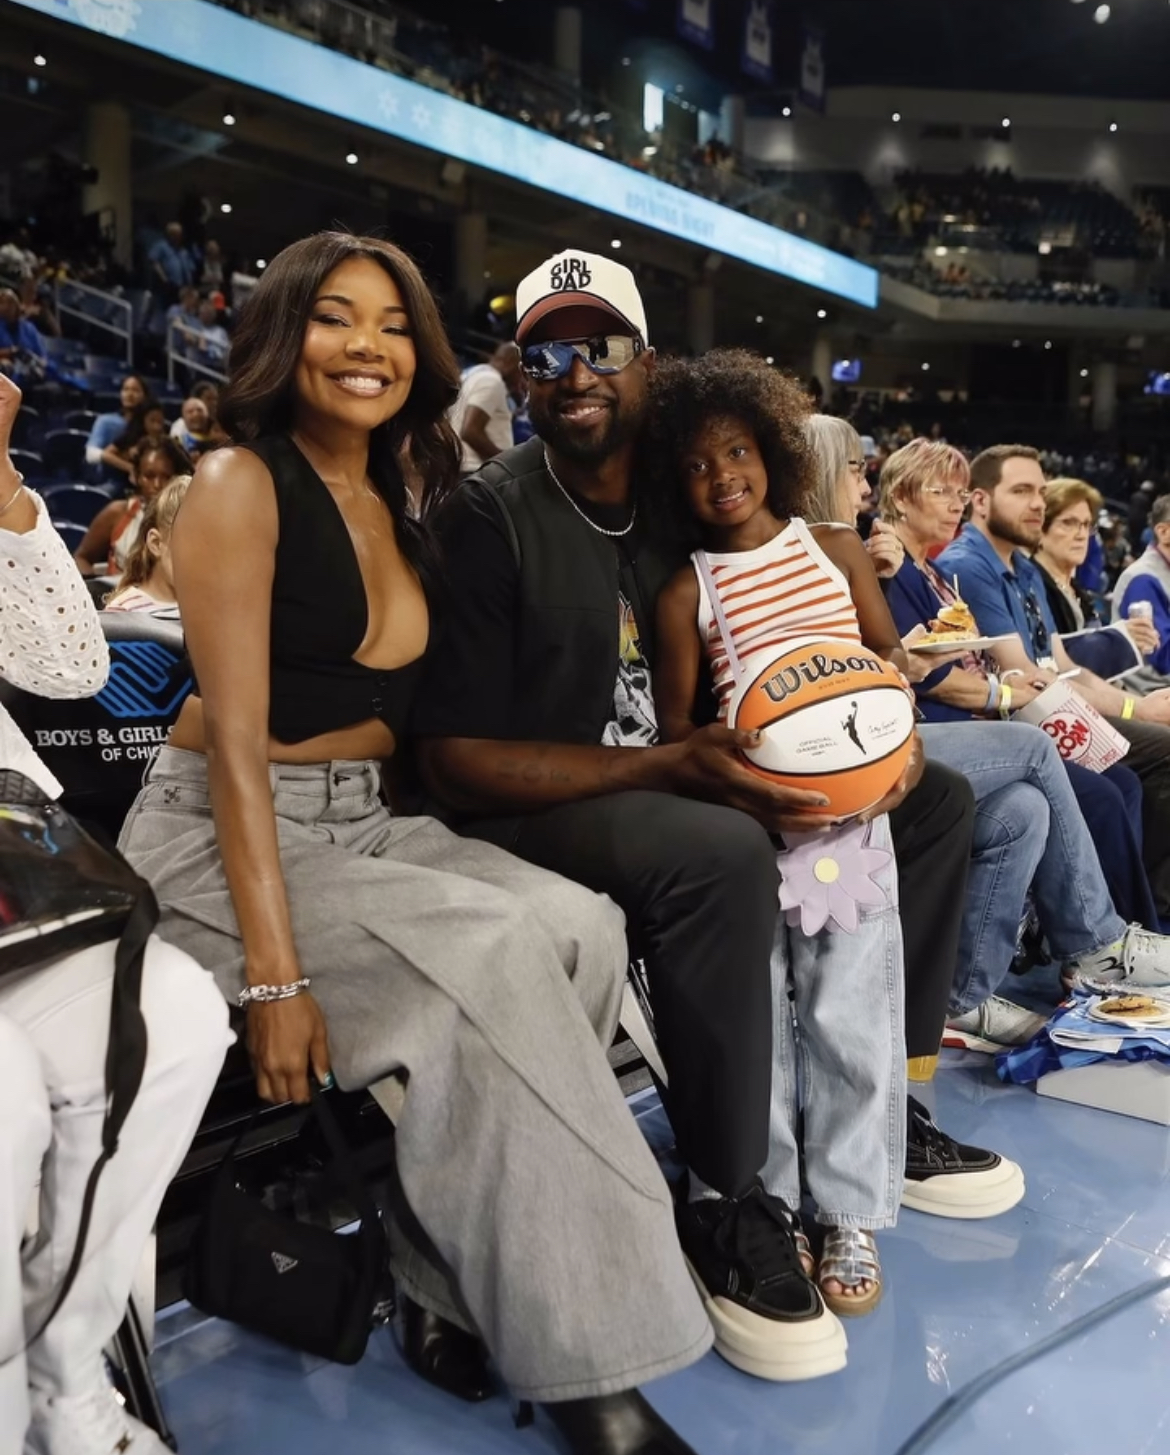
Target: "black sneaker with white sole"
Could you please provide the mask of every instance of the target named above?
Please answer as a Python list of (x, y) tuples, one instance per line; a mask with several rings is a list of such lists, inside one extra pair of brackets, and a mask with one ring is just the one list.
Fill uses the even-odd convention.
[(680, 1244), (715, 1330), (715, 1348), (730, 1363), (745, 1372), (773, 1381), (795, 1381), (828, 1375), (845, 1367), (847, 1342), (842, 1324), (825, 1305), (817, 1287), (803, 1269), (795, 1239), (800, 1224), (783, 1200), (768, 1195), (759, 1184), (740, 1199), (711, 1198), (692, 1201), (677, 1209)]
[(959, 1219), (993, 1218), (1019, 1204), (1025, 1193), (1024, 1175), (1019, 1165), (991, 1151), (959, 1143), (940, 1130), (923, 1105), (912, 1096), (908, 1098), (908, 1128), (905, 1180), (901, 1206), (933, 1215)]

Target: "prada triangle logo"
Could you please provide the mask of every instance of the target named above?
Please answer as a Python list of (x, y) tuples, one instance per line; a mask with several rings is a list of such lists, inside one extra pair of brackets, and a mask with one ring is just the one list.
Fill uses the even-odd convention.
[(282, 1275), (290, 1271), (298, 1265), (299, 1260), (277, 1252), (272, 1252), (270, 1256), (277, 1273)]

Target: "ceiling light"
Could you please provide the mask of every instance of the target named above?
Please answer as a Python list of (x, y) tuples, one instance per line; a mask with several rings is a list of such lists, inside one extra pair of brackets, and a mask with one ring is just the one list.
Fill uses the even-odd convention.
[(892, 113), (891, 121), (895, 123), (900, 123), (902, 119), (901, 113), (897, 111)]
[(627, 67), (631, 66), (631, 58), (627, 56), (621, 58), (621, 62), (622, 66)]
[(1099, 4), (1094, 13), (1094, 20), (1099, 24), (1103, 24), (1107, 22), (1111, 15), (1111, 6), (1108, 4)]
[(262, 258), (256, 259), (256, 267), (258, 271), (263, 271), (267, 265), (267, 260)]
[(1010, 129), (1012, 123), (1010, 117), (1004, 117), (1001, 122), (1002, 129)]
[(611, 248), (617, 250), (622, 247), (622, 241), (618, 238), (611, 239)]
[(34, 64), (39, 67), (43, 67), (47, 65), (47, 60), (45, 56), (41, 54), (34, 55)]
[(938, 245), (935, 250), (935, 255), (940, 257), (947, 256), (948, 252), (947, 246), (943, 245)]
[(769, 365), (774, 365), (775, 361), (774, 356), (768, 355), (770, 356), (766, 356), (765, 362)]
[(1090, 370), (1087, 368), (1082, 368), (1080, 371), (1080, 377), (1083, 379), (1090, 377)]
[(929, 362), (923, 362), (921, 366), (922, 371), (926, 372), (930, 370), (931, 366)]
[(792, 107), (787, 105), (782, 108), (782, 116), (785, 118), (790, 118), (792, 114)]
[(1044, 344), (1045, 350), (1050, 350), (1053, 348), (1053, 344), (1051, 340), (1047, 340)]
[(233, 211), (231, 202), (225, 202), (221, 204), (221, 213), (225, 214), (229, 214)]
[(756, 324), (764, 324), (764, 316), (759, 314), (758, 313), (755, 317)]
[(235, 125), (236, 121), (235, 115), (230, 112), (227, 112), (223, 115), (222, 120), (223, 124), (230, 127)]
[(355, 152), (351, 151), (346, 154), (345, 160), (348, 165), (356, 165), (359, 160), (358, 156)]
[(1012, 347), (1016, 349), (1020, 348), (1022, 346), (1022, 342), (1019, 338), (1012, 340)]
[(823, 308), (817, 310), (817, 319), (823, 320), (827, 318), (827, 311)]
[(1116, 133), (1119, 129), (1117, 121), (1111, 121), (1109, 125), (1109, 129), (1110, 133)]

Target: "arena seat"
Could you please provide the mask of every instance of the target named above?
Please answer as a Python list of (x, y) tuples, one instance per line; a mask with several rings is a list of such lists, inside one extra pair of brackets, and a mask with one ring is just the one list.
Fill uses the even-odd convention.
[(88, 430), (66, 428), (47, 431), (42, 442), (42, 453), (46, 469), (65, 481), (84, 477), (86, 470), (86, 447), (88, 440)]
[(76, 554), (86, 534), (86, 528), (70, 521), (51, 520), (52, 525), (61, 537), (72, 554)]
[(99, 512), (116, 497), (110, 489), (81, 483), (64, 483), (45, 486), (41, 492), (53, 520), (84, 527), (88, 527)]
[(14, 425), (11, 443), (18, 448), (35, 450), (40, 438), (43, 422), (40, 411), (25, 402), (18, 412)]
[[(35, 485), (38, 479), (43, 477), (46, 468), (44, 459), (41, 453), (25, 448), (10, 448), (9, 457), (16, 470), (24, 476), (27, 483)], [(21, 414), (25, 413), (22, 408)]]

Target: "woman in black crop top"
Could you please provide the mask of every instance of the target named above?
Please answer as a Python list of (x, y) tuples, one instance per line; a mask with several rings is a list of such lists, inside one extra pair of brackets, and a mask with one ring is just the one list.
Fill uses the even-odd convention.
[[(470, 1319), (516, 1394), (544, 1402), (574, 1451), (687, 1452), (632, 1386), (695, 1360), (710, 1343), (710, 1329), (676, 1245), (669, 1194), (607, 1068), (626, 960), (622, 918), (607, 900), (425, 819), (397, 819), (380, 802), (380, 762), (392, 756), (407, 721), (414, 675), (431, 639), (426, 584), (435, 569), (425, 525), (426, 507), (456, 479), (457, 450), (444, 413), (457, 395), (458, 370), (432, 298), (412, 261), (387, 242), (328, 232), (292, 245), (273, 261), (243, 310), (220, 415), (235, 444), (203, 458), (173, 531), (174, 582), (198, 683), (127, 820), (121, 845), (164, 903), (162, 933), (209, 967), (229, 1000), (246, 1008), (247, 1041), (262, 1098), (307, 1100), (310, 1074), (358, 1089), (395, 1073), (408, 1087), (397, 1136), (400, 1177), (415, 1214), (453, 1274), (459, 1298), (439, 1278), (396, 1270), (431, 1313), (408, 1301), (407, 1357), (467, 1398), (487, 1393), (472, 1341), (435, 1316)], [(398, 460), (424, 484), (423, 524), (411, 520)]]

